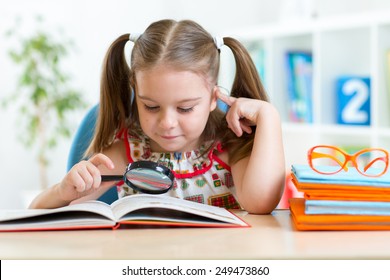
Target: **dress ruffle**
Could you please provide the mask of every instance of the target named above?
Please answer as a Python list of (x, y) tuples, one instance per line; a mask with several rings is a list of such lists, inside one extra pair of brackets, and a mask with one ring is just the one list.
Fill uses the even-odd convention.
[[(203, 145), (198, 149), (186, 152), (173, 152), (167, 153), (151, 152), (150, 141), (146, 136), (138, 137), (128, 135), (130, 150), (131, 151), (130, 156), (133, 161), (144, 160), (155, 162), (165, 166), (171, 169), (177, 179), (191, 178), (205, 173), (210, 170), (213, 164), (213, 157), (214, 147), (213, 142), (209, 142)], [(212, 148), (207, 151), (208, 146)]]

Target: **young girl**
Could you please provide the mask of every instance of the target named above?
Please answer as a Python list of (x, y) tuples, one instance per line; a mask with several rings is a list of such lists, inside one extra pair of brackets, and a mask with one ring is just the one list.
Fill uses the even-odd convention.
[[(112, 186), (114, 182), (101, 182), (101, 174), (124, 174), (127, 165), (133, 161), (146, 160), (162, 163), (172, 169), (175, 175), (174, 186), (166, 195), (228, 208), (242, 208), (251, 213), (270, 213), (277, 205), (283, 192), (285, 167), (280, 120), (277, 111), (269, 102), (254, 65), (247, 51), (238, 41), (230, 37), (214, 38), (195, 22), (187, 20), (177, 22), (172, 20), (161, 20), (150, 25), (140, 37), (127, 34), (120, 36), (110, 47), (104, 60), (101, 85), (100, 110), (95, 135), (87, 153), (89, 159), (76, 164), (61, 182), (39, 195), (31, 204), (31, 208), (52, 208), (90, 199), (96, 199)], [(229, 47), (235, 57), (236, 73), (230, 96), (222, 94), (217, 84), (222, 44)], [(121, 182), (116, 182), (119, 197), (133, 194), (133, 190)], [(126, 61), (125, 46), (129, 40), (134, 42), (129, 66)], [(226, 114), (216, 107), (218, 98), (230, 107)]]

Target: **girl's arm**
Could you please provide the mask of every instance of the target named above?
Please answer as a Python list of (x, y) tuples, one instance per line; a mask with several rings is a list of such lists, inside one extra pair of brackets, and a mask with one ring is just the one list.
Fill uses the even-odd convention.
[(251, 125), (256, 125), (256, 129), (252, 151), (250, 156), (246, 157), (231, 165), (233, 178), (236, 186), (238, 199), (242, 207), (249, 212), (253, 213), (262, 214), (270, 213), (277, 205), (283, 193), (285, 178), (285, 165), (280, 118), (276, 109), (269, 103), (264, 101), (244, 98), (238, 98), (231, 97), (218, 93), (218, 97), (230, 107), (226, 118), (230, 129), (240, 138), (243, 132), (252, 133)]
[(127, 162), (122, 141), (118, 141), (102, 153), (94, 155), (87, 161), (82, 161), (73, 166), (61, 182), (44, 191), (33, 200), (29, 207), (32, 208), (55, 208), (68, 205), (73, 202), (79, 202), (91, 199), (96, 199), (99, 197), (112, 186), (116, 182), (101, 182), (101, 175), (104, 174), (110, 175), (117, 174), (124, 174)]

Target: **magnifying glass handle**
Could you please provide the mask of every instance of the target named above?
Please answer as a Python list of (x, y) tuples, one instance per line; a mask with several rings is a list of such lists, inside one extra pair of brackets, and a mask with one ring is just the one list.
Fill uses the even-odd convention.
[(115, 181), (119, 181), (123, 180), (123, 175), (102, 175), (101, 177), (101, 181), (104, 182)]

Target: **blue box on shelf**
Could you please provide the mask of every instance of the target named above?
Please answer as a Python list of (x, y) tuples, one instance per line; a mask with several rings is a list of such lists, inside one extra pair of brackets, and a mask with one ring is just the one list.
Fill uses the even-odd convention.
[(337, 124), (360, 125), (370, 125), (371, 121), (370, 106), (371, 97), (370, 78), (368, 77), (356, 76), (342, 76), (337, 78), (336, 86), (337, 102)]

